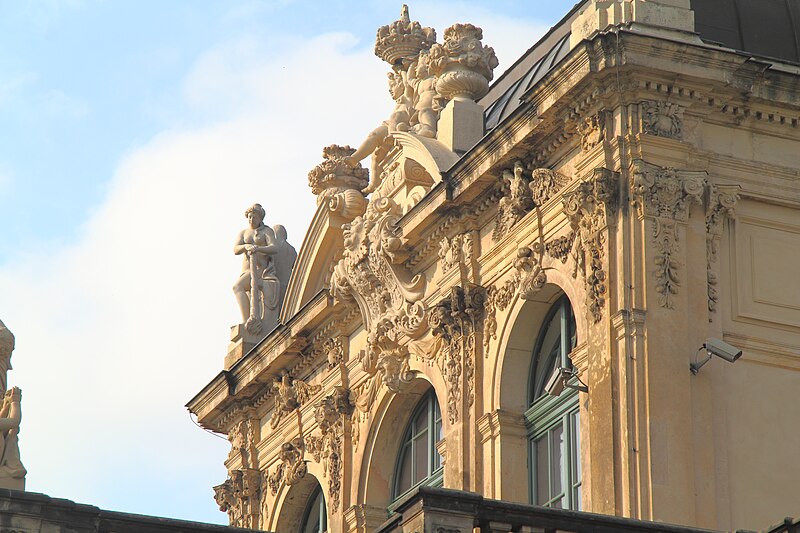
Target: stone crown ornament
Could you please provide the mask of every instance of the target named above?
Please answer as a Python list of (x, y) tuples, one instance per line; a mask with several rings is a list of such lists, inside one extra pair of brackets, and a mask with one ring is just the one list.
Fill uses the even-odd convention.
[(462, 98), (477, 100), (488, 92), (489, 83), (493, 77), (493, 71), (499, 64), (493, 48), (482, 44), (482, 29), (469, 23), (463, 24), (458, 23), (451, 26), (444, 31), (444, 44), (434, 44), (430, 50), (430, 68), (432, 73), (438, 77), (436, 88), (438, 93), (447, 99)]
[(323, 162), (315, 166), (308, 174), (308, 183), (312, 190), (312, 193), (318, 196), (318, 204), (337, 193), (347, 189), (355, 189), (360, 190), (367, 186), (369, 182), (368, 170), (359, 165), (353, 166), (347, 163), (346, 159), (356, 151), (349, 146), (334, 145), (323, 148)]
[(436, 41), (436, 33), (435, 29), (428, 27), (423, 28), (419, 22), (410, 20), (408, 6), (403, 4), (400, 19), (378, 29), (374, 51), (378, 57), (394, 66), (402, 67), (404, 62), (410, 62), (416, 59), (420, 51), (429, 49)]

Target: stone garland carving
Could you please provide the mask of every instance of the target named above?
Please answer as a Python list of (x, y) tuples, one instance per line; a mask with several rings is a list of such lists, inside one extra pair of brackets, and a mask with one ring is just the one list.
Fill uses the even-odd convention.
[[(339, 300), (355, 300), (361, 313), (367, 334), (367, 348), (358, 355), (364, 371), (374, 377), (380, 376), (382, 382), (393, 392), (398, 392), (414, 377), (408, 366), (409, 351), (402, 341), (404, 336), (416, 339), (426, 328), (426, 314), (422, 300), (427, 280), (421, 275), (412, 276), (399, 265), (396, 256), (402, 244), (397, 223), (401, 214), (400, 208), (391, 198), (379, 198), (370, 200), (364, 215), (343, 226), (344, 248), (342, 257), (334, 267), (330, 290), (333, 297)], [(357, 400), (358, 409), (367, 409), (379, 385), (374, 384), (365, 392), (366, 396)]]
[(707, 281), (709, 322), (713, 321), (712, 316), (716, 311), (718, 299), (716, 274), (713, 267), (717, 259), (718, 247), (723, 231), (725, 219), (734, 219), (736, 215), (735, 211), (738, 203), (740, 186), (736, 185), (716, 185), (710, 184), (708, 188), (708, 201), (706, 210)]
[(535, 295), (547, 282), (546, 274), (541, 264), (544, 247), (538, 242), (528, 247), (522, 247), (518, 249), (513, 265), (515, 270), (514, 274), (501, 286), (491, 286), (487, 289), (483, 339), (484, 343), (484, 354), (488, 357), (490, 340), (496, 339), (497, 322), (496, 315), (497, 310), (504, 311), (516, 295), (526, 300), (532, 299)]
[(642, 115), (642, 128), (644, 133), (670, 138), (680, 139), (682, 135), (684, 108), (677, 104), (660, 101), (645, 101), (641, 103)]
[(576, 278), (579, 271), (584, 281), (588, 310), (596, 323), (601, 320), (605, 302), (607, 277), (605, 251), (606, 238), (605, 230), (617, 206), (618, 190), (617, 175), (606, 169), (597, 169), (591, 178), (579, 184), (576, 190), (564, 194), (563, 201), (564, 211), (568, 218), (575, 236), (570, 253), (575, 262), (572, 274)]
[(228, 439), (231, 444), (231, 449), (228, 456), (228, 462), (232, 461), (238, 456), (240, 460), (242, 468), (247, 469), (256, 468), (257, 464), (256, 457), (256, 447), (258, 440), (259, 421), (254, 418), (247, 418), (236, 423), (231, 429), (228, 434)]
[(223, 483), (213, 487), (215, 500), (221, 512), (227, 512), (229, 519), (229, 525), (242, 528), (259, 529), (259, 520), (262, 515), (262, 500), (265, 496), (262, 489), (263, 485), (263, 475), (261, 471), (254, 469), (242, 469), (240, 470), (230, 470), (228, 479)]
[(287, 371), (284, 370), (280, 380), (272, 384), (277, 393), (275, 400), (275, 406), (270, 419), (270, 427), (273, 429), (277, 428), (284, 416), (298, 409), (312, 397), (322, 390), (321, 385), (309, 385), (300, 380), (292, 380)]
[(640, 217), (647, 217), (653, 220), (652, 239), (657, 251), (655, 262), (656, 289), (659, 294), (659, 305), (666, 308), (674, 308), (674, 298), (680, 285), (680, 263), (677, 258), (679, 251), (679, 229), (678, 224), (687, 222), (691, 203), (701, 204), (706, 183), (705, 172), (678, 171), (672, 168), (663, 168), (648, 164), (639, 159), (632, 162), (631, 201), (637, 206)]
[(304, 460), (306, 448), (304, 438), (301, 436), (293, 439), (289, 442), (283, 444), (279, 453), (280, 464), (278, 464), (274, 472), (268, 476), (267, 483), (272, 494), (276, 495), (282, 483), (288, 486), (295, 484), (306, 475), (307, 471), (306, 461)]
[(485, 288), (466, 283), (465, 287), (453, 287), (449, 298), (432, 307), (429, 321), (433, 336), (438, 338), (443, 342), (435, 352), (438, 363), (448, 384), (448, 402), (447, 407), (448, 419), (451, 424), (456, 423), (459, 418), (462, 389), (462, 375), (467, 387), (466, 393), (467, 403), (470, 407), (474, 401), (474, 377), (476, 352), (476, 337), (480, 330), (484, 313), (486, 296)]
[(323, 463), (323, 475), (327, 476), (329, 487), (328, 493), (330, 498), (331, 508), (334, 512), (339, 508), (341, 498), (342, 458), (345, 423), (353, 413), (355, 406), (352, 399), (350, 390), (338, 385), (331, 394), (323, 398), (317, 405), (315, 409), (315, 418), (320, 430), (320, 436), (309, 436), (307, 446), (316, 463)]
[(520, 161), (516, 161), (512, 170), (507, 169), (503, 172), (501, 187), (504, 196), (499, 200), (495, 228), (493, 234), (493, 240), (497, 241), (507, 234), (515, 224), (534, 208), (542, 205), (558, 191), (568, 184), (569, 178), (550, 169), (538, 168), (532, 170), (530, 179), (525, 174), (525, 165)]
[(599, 144), (605, 139), (605, 116), (603, 112), (586, 117), (578, 123), (578, 130), (581, 137), (581, 146), (583, 151), (587, 151)]
[(548, 255), (553, 258), (559, 260), (562, 264), (566, 263), (569, 257), (576, 235), (574, 231), (570, 231), (567, 235), (553, 239), (553, 240), (545, 244), (545, 249)]
[(364, 168), (357, 162), (353, 162), (351, 157), (356, 150), (348, 146), (331, 145), (322, 149), (323, 161), (308, 173), (308, 182), (313, 194), (317, 195), (317, 205), (327, 202), (328, 209), (333, 213), (337, 214), (349, 221), (365, 212), (367, 201), (362, 190), (368, 186), (369, 180), (368, 170)]
[(470, 259), (474, 256), (474, 239), (473, 232), (470, 231), (458, 234), (450, 238), (445, 237), (440, 241), (439, 256), (442, 273), (445, 274), (455, 267)]

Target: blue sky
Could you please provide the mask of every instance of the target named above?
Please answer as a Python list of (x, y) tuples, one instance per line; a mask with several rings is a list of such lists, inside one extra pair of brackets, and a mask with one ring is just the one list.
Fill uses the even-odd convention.
[[(0, 265), (0, 317), (18, 337), (9, 383), (23, 388), (25, 417), (20, 440), (30, 489), (111, 509), (223, 523), (227, 517), (216, 510), (209, 487), (224, 480), (228, 443), (193, 427), (182, 405), (221, 369), (229, 327), (238, 319), (231, 287), (240, 267), (230, 248), (246, 207), (257, 200), (266, 206), (268, 223), (287, 225), (290, 240), (298, 249), (316, 205), (305, 180), (326, 144), (357, 144), (392, 108), (385, 86), (385, 65), (371, 53), (376, 28), (398, 18), (399, 2), (165, 1), (39, 0), (0, 3)], [(410, 5), (412, 18), (441, 31), (454, 22), (471, 22), (485, 29), (485, 42), (498, 50), (498, 75), (574, 5), (572, 0), (549, 1), (431, 2)]]

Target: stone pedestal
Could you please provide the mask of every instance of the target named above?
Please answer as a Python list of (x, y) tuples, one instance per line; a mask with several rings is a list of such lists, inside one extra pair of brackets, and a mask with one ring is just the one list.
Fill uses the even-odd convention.
[(25, 478), (7, 478), (0, 477), (0, 488), (5, 489), (24, 491), (25, 489)]
[(481, 105), (469, 99), (457, 97), (449, 101), (446, 106), (441, 112), (438, 124), (437, 139), (452, 151), (461, 154), (473, 147), (484, 136), (484, 110)]
[(231, 327), (231, 341), (228, 347), (228, 352), (224, 360), (224, 366), (225, 370), (230, 370), (232, 366), (254, 347), (260, 339), (246, 331), (244, 323)]

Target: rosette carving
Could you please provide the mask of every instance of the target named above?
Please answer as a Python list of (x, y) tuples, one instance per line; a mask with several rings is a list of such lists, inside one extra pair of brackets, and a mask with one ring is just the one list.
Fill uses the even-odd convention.
[(451, 26), (444, 31), (444, 44), (434, 44), (429, 51), (430, 70), (437, 78), (436, 90), (445, 99), (462, 98), (477, 100), (488, 92), (489, 83), (493, 77), (493, 70), (499, 64), (493, 48), (482, 44), (482, 29), (469, 23), (463, 24), (459, 23)]
[(313, 194), (317, 195), (317, 205), (327, 202), (329, 210), (349, 220), (364, 213), (367, 201), (362, 191), (369, 183), (369, 172), (357, 162), (353, 162), (351, 157), (356, 150), (348, 146), (331, 145), (323, 149), (323, 162), (314, 167), (308, 174), (308, 182)]
[[(420, 275), (412, 275), (397, 264), (395, 258), (402, 244), (400, 228), (396, 225), (402, 213), (399, 205), (391, 199), (378, 197), (369, 202), (364, 215), (343, 226), (344, 248), (342, 257), (333, 268), (330, 292), (335, 299), (354, 300), (358, 306), (367, 332), (367, 349), (359, 355), (364, 370), (373, 376), (380, 374), (382, 381), (390, 390), (397, 392), (414, 376), (408, 368), (408, 349), (402, 344), (403, 337), (416, 338), (422, 333), (426, 325), (425, 309), (421, 301), (426, 287), (426, 279)], [(363, 409), (367, 401), (359, 397), (358, 406)]]

